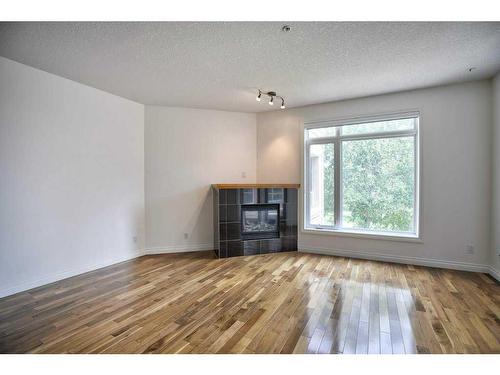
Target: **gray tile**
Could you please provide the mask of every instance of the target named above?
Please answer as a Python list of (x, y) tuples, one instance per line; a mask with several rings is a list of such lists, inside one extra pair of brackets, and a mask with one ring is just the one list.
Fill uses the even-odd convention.
[(239, 189), (229, 189), (224, 191), (226, 191), (226, 204), (239, 204)]
[(243, 204), (256, 204), (257, 202), (257, 189), (240, 189), (240, 203)]
[(222, 223), (219, 226), (219, 239), (222, 241), (227, 240), (227, 225)]
[(220, 206), (219, 207), (219, 221), (222, 223), (227, 221), (227, 210), (226, 205), (222, 205)]
[(275, 239), (267, 239), (261, 240), (261, 252), (262, 254), (269, 253), (280, 252), (282, 247), (281, 244), (281, 240), (282, 239), (279, 238)]
[(240, 256), (244, 255), (242, 244), (242, 241), (229, 241), (227, 242), (228, 246), (227, 251), (228, 257)]
[(252, 240), (250, 241), (243, 241), (243, 247), (244, 255), (255, 255), (260, 253), (260, 240)]
[(226, 258), (228, 257), (227, 252), (227, 242), (225, 241), (221, 241), (219, 244), (219, 257), (222, 258)]
[(226, 222), (240, 222), (241, 220), (241, 210), (240, 205), (228, 205), (226, 206), (227, 210), (227, 214), (226, 218), (227, 218)]
[(228, 223), (227, 226), (227, 240), (231, 240), (240, 239), (241, 237), (241, 230), (240, 223)]
[(226, 204), (226, 190), (224, 189), (220, 189), (219, 192), (219, 205), (221, 205)]

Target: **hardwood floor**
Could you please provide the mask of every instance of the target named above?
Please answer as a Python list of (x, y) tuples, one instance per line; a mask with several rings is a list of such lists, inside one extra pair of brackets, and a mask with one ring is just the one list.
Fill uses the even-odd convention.
[(15, 295), (0, 300), (0, 352), (7, 353), (336, 353), (500, 353), (500, 285), (487, 275), (481, 274), (299, 253), (282, 253), (217, 260), (210, 252), (146, 256)]

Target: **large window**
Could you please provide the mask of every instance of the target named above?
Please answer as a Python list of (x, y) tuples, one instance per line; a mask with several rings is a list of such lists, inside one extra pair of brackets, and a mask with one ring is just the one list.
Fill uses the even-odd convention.
[(305, 229), (342, 232), (366, 233), (407, 237), (419, 237), (418, 219), (419, 137), (418, 139), (419, 121), (418, 113), (403, 114), (376, 118), (306, 124), (305, 133)]

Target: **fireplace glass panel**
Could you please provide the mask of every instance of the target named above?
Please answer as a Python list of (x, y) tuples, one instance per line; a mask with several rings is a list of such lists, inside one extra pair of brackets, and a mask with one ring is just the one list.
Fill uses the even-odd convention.
[(279, 237), (279, 204), (262, 204), (260, 205), (242, 205), (241, 217), (242, 235), (245, 238), (260, 238)]

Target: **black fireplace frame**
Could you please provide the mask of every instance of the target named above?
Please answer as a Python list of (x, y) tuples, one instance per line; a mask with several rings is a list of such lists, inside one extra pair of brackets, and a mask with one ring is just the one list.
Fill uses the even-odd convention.
[[(218, 258), (225, 258), (237, 256), (263, 254), (293, 251), (297, 251), (298, 227), (298, 187), (267, 186), (263, 187), (246, 186), (238, 187), (221, 187), (215, 184), (213, 188), (214, 213), (214, 248)], [(242, 235), (242, 222), (241, 210), (243, 205), (259, 205), (262, 204), (279, 204), (279, 236), (272, 233), (266, 237), (260, 232), (258, 238), (249, 238)]]

